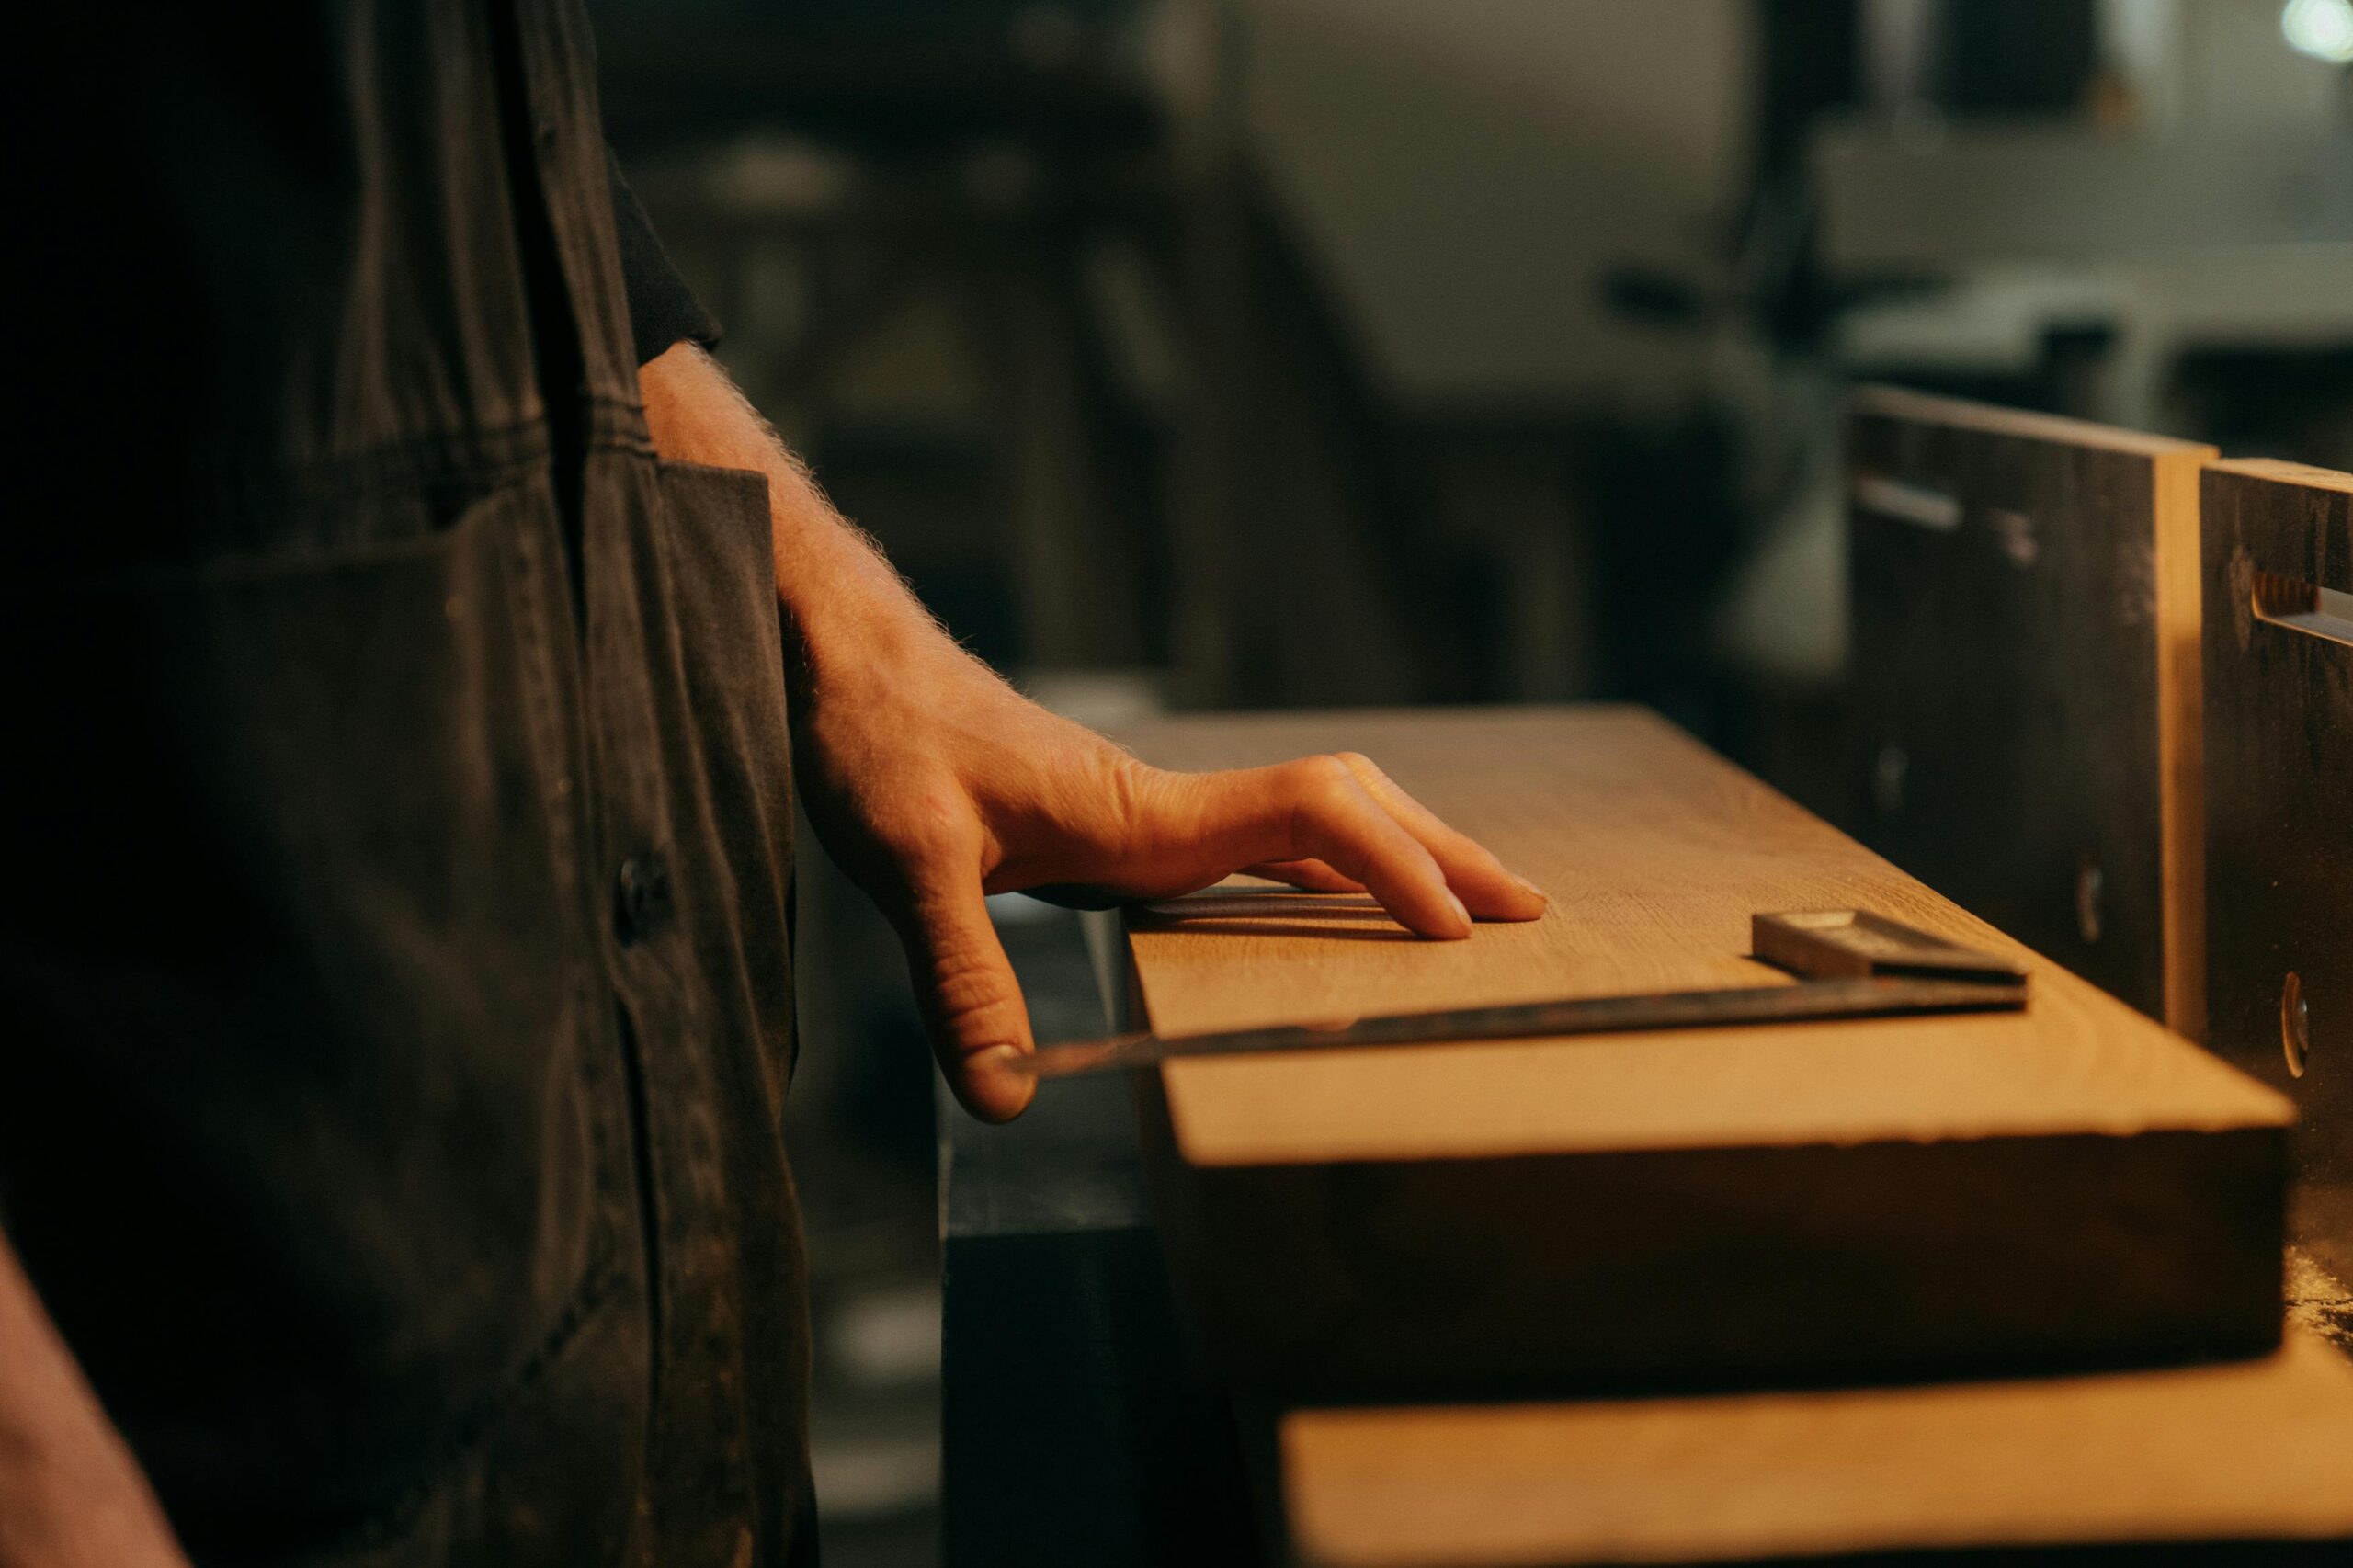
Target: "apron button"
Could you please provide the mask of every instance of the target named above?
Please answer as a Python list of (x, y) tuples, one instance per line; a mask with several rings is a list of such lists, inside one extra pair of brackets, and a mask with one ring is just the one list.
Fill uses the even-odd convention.
[(648, 851), (624, 859), (617, 875), (615, 912), (617, 934), (625, 945), (643, 940), (656, 929), (672, 908), (669, 879), (666, 865), (660, 855)]

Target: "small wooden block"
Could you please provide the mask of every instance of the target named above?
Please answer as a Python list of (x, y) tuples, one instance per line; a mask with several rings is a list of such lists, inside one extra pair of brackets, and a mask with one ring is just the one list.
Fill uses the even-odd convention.
[(2272, 1561), (2344, 1562), (2353, 1537), (2353, 1369), (2332, 1348), (2299, 1335), (2269, 1358), (2216, 1366), (2026, 1381), (1632, 1402), (1427, 1408), (1294, 1410), (1279, 1417), (1279, 1493), (1293, 1561), (1311, 1568), (1491, 1568), (1611, 1563), (1691, 1564), (1905, 1556), (2109, 1553), (2123, 1561)]
[(1849, 410), (1851, 688), (1862, 813), (1856, 834), (1949, 898), (2192, 1039), (2201, 1036), (2198, 472), (2214, 449), (2077, 422), (1877, 388), (1858, 392)]
[(2263, 1351), (2279, 1335), (2286, 1101), (1972, 917), (1651, 715), (1630, 709), (1534, 710), (1172, 720), (1126, 737), (1146, 759), (1178, 767), (1243, 765), (1352, 746), (1552, 895), (1547, 917), (1443, 944), (1413, 938), (1361, 899), (1230, 889), (1131, 914), (1131, 957), (1149, 1027), (1166, 1034), (1551, 998), (1765, 984), (1786, 976), (1745, 958), (1753, 913), (1861, 907), (2027, 966), (2033, 997), (2027, 1011), (1173, 1061), (1140, 1078), (1143, 1132), (1174, 1276), (1215, 1375), (1232, 1384), (1346, 1394), (1896, 1374)]
[(2211, 1046), (2296, 1097), (2301, 1110), (2299, 1238), (2341, 1278), (2353, 1277), (2353, 609), (2321, 594), (2353, 595), (2353, 475), (2273, 462), (2217, 463), (2204, 476), (2206, 768), (2210, 1034)]

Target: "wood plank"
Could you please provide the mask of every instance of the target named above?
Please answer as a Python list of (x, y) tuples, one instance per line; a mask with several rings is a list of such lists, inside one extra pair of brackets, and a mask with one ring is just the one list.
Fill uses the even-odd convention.
[(1174, 1033), (1385, 1011), (1772, 982), (1778, 973), (1744, 959), (1752, 912), (1861, 906), (2029, 962), (2036, 993), (2029, 1012), (1174, 1062), (1142, 1079), (1143, 1120), (1174, 1273), (1216, 1372), (1251, 1386), (1350, 1392), (1813, 1378), (2264, 1349), (2278, 1338), (2285, 1101), (1956, 908), (1653, 716), (1625, 709), (1531, 709), (1171, 720), (1126, 737), (1150, 760), (1208, 767), (1354, 746), (1553, 895), (1543, 921), (1483, 927), (1466, 943), (1421, 943), (1357, 901), (1224, 890), (1133, 915), (1130, 949), (1151, 1026)]
[[(2256, 574), (2353, 594), (2353, 475), (2252, 460), (2214, 465), (2204, 478), (2206, 639), (2204, 661), (2211, 1045), (2297, 1099), (2302, 1114), (2297, 1232), (2304, 1244), (2341, 1278), (2353, 1278), (2353, 646), (2328, 634), (2353, 635), (2343, 610), (2301, 625), (2256, 615)], [(2305, 1036), (2299, 1074), (2289, 1064), (2282, 1007), (2288, 975), (2296, 975)]]
[(1876, 387), (1857, 393), (1849, 413), (1851, 670), (1856, 777), (1867, 781), (1857, 835), (1946, 894), (2152, 1016), (2195, 1038), (2203, 1030), (2198, 476), (2211, 447)]
[(2172, 1550), (2163, 1560), (2341, 1562), (2353, 1534), (2353, 1369), (2319, 1342), (2299, 1335), (2273, 1358), (2214, 1367), (1923, 1388), (1502, 1406), (1295, 1410), (1279, 1418), (1280, 1492), (1293, 1560), (1311, 1568), (1482, 1568), (1539, 1564), (1748, 1562), (1850, 1557), (2050, 1555)]

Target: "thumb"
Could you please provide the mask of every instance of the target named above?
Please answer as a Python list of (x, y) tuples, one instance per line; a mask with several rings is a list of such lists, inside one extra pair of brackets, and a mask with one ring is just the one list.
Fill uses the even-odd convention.
[(905, 915), (899, 923), (918, 1006), (944, 1076), (965, 1109), (984, 1121), (1004, 1122), (1021, 1113), (1036, 1092), (1036, 1079), (1011, 1067), (1012, 1059), (1034, 1051), (1028, 1014), (1017, 980), (989, 916), (976, 867), (950, 865), (931, 869), (911, 890)]

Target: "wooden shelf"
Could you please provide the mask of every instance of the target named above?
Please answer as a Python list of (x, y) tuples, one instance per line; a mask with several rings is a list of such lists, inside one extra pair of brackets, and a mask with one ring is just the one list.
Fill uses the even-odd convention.
[(2213, 1367), (1925, 1388), (1484, 1407), (1297, 1410), (1279, 1416), (1279, 1490), (1292, 1560), (1313, 1568), (1427, 1568), (1431, 1565), (1757, 1562), (1969, 1552), (1968, 1560), (2109, 1551), (2104, 1561), (2342, 1562), (2353, 1537), (2353, 1367), (2319, 1341), (2298, 1335), (2272, 1358)]

